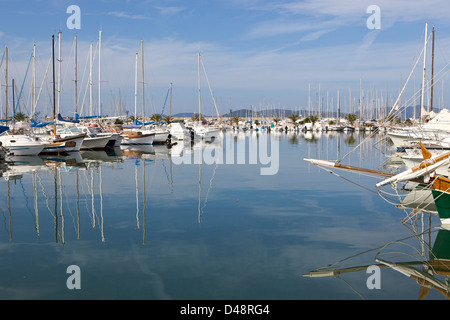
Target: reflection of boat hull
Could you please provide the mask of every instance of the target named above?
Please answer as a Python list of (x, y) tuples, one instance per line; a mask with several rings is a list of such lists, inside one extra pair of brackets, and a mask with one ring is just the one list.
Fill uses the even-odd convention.
[(121, 147), (122, 154), (124, 157), (131, 158), (139, 158), (144, 155), (148, 154), (152, 155), (155, 154), (154, 148), (153, 145), (126, 145)]

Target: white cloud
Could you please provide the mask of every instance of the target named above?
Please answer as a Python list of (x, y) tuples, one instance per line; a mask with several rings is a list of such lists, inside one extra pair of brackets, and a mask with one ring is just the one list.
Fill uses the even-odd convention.
[(105, 14), (112, 16), (123, 18), (131, 19), (136, 20), (144, 20), (149, 18), (145, 16), (140, 14), (130, 14), (126, 12), (122, 11), (118, 12), (117, 11), (113, 12), (108, 12)]
[(155, 7), (159, 12), (162, 15), (174, 15), (186, 10), (186, 8), (184, 7), (178, 6), (169, 6), (165, 7), (159, 6), (155, 6)]

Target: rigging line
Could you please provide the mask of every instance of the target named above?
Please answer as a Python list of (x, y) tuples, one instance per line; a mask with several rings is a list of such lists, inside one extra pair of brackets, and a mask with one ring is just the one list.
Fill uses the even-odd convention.
[(347, 181), (360, 187), (376, 194), (378, 194), (377, 192), (364, 186), (350, 180), (342, 176), (327, 168), (323, 167), (319, 165), (316, 165), (320, 168), (334, 175)]
[(357, 291), (356, 290), (352, 285), (351, 287), (350, 283), (343, 279), (342, 277), (336, 276), (336, 278), (341, 280), (350, 287), (352, 291), (356, 293), (362, 300), (367, 300)]
[(214, 169), (212, 177), (211, 176), (209, 187), (206, 194), (204, 203), (202, 209), (202, 214), (203, 212), (203, 211), (206, 206), (207, 200), (208, 200), (208, 196), (209, 192), (212, 187), (212, 183), (215, 175), (216, 170), (218, 166), (218, 163), (216, 163), (216, 165)]
[(42, 183), (42, 180), (39, 174), (37, 174), (38, 180), (39, 178), (39, 183), (41, 186), (42, 192), (44, 196), (46, 199), (46, 205), (48, 210), (52, 216), (54, 219), (55, 217), (55, 215), (54, 215), (52, 210), (49, 207), (49, 199), (45, 191), (45, 189)]
[(25, 83), (29, 68), (31, 61), (32, 61), (33, 53), (32, 53), (29, 60), (25, 75), (21, 88), (16, 105), (17, 106), (14, 106), (13, 114), (17, 113), (16, 112), (17, 107), (19, 104), (23, 89)]
[(214, 105), (216, 110), (217, 115), (219, 116), (219, 113), (215, 99), (211, 88), (209, 80), (207, 76), (205, 68), (203, 63), (203, 59), (200, 59), (203, 69), (205, 76), (205, 77), (207, 81), (211, 96), (213, 100)]

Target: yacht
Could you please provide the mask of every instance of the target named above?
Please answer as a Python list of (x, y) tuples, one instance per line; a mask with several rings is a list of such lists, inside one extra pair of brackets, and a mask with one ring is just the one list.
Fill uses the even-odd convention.
[(0, 136), (0, 141), (3, 147), (4, 147), (12, 154), (16, 156), (20, 156), (37, 155), (42, 152), (45, 147), (45, 143), (43, 142), (37, 137), (32, 136), (24, 134), (15, 134), (8, 131), (4, 131)]

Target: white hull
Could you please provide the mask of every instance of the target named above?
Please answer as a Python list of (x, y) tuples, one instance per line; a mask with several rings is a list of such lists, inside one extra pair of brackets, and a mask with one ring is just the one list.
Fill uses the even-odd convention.
[(46, 144), (42, 152), (47, 154), (52, 153), (73, 152), (77, 152), (80, 150), (85, 137), (85, 135), (76, 136), (72, 137), (66, 137), (64, 138), (47, 135), (49, 136), (44, 136), (40, 137), (42, 141)]
[(111, 138), (108, 136), (98, 136), (96, 137), (86, 137), (83, 141), (81, 148), (81, 150), (93, 150), (104, 149)]
[(181, 123), (172, 123), (170, 129), (170, 133), (172, 137), (172, 139), (179, 140), (189, 140), (191, 139), (189, 130)]
[(152, 143), (155, 144), (164, 144), (166, 141), (168, 137), (170, 132), (168, 131), (149, 130), (144, 130), (146, 129), (140, 131), (142, 131), (142, 134), (154, 134)]
[(155, 134), (142, 134), (138, 136), (132, 135), (133, 136), (128, 136), (126, 132), (126, 131), (122, 134), (122, 139), (121, 146), (127, 146), (148, 145), (152, 145)]
[(0, 141), (5, 148), (11, 153), (15, 156), (30, 156), (37, 155), (43, 151), (45, 144), (41, 142), (38, 138), (34, 138), (26, 135), (12, 135), (8, 134), (0, 136)]
[(207, 127), (197, 126), (199, 127), (194, 127), (193, 129), (195, 133), (195, 139), (207, 140), (216, 139), (218, 138), (220, 134), (220, 130), (217, 128)]

